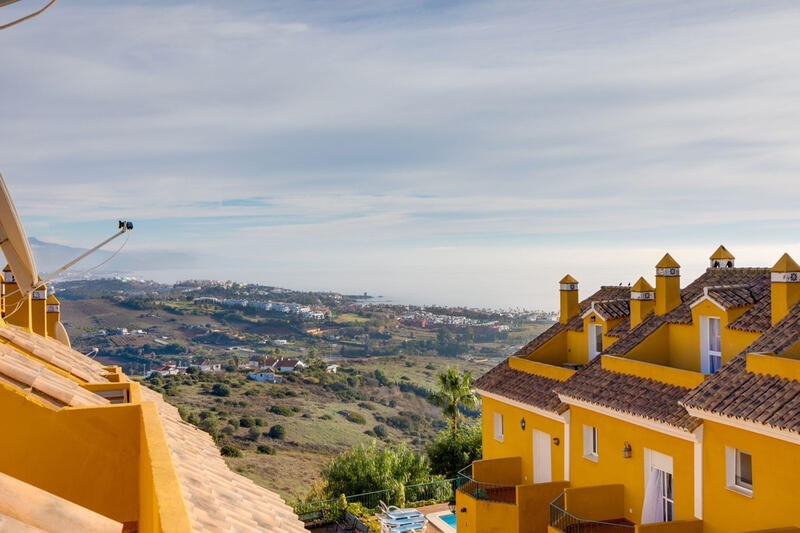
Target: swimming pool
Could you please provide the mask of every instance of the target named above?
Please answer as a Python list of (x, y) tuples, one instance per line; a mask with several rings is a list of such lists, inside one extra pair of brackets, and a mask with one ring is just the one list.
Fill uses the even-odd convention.
[(456, 522), (457, 518), (456, 515), (449, 511), (442, 511), (427, 515), (427, 517), (431, 523), (433, 525), (445, 533), (456, 533)]

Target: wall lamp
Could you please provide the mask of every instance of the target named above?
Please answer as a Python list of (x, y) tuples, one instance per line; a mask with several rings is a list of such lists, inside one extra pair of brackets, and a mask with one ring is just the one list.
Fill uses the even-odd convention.
[(553, 443), (555, 446), (559, 446), (560, 442), (560, 439), (558, 437), (554, 437), (553, 439)]
[(523, 432), (525, 429), (526, 425), (526, 421), (524, 417), (520, 420), (520, 426)]
[(625, 440), (624, 445), (622, 452), (623, 458), (624, 458), (628, 459), (632, 457), (632, 451), (631, 444)]

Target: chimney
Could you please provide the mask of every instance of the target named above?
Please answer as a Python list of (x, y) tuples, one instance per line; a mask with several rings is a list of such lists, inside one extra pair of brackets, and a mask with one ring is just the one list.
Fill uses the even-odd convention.
[(47, 328), (46, 307), (47, 291), (46, 286), (41, 286), (31, 293), (31, 327), (33, 332), (44, 337), (47, 337)]
[(47, 297), (46, 304), (46, 313), (47, 337), (56, 338), (56, 329), (57, 325), (60, 320), (60, 302), (52, 293)]
[(789, 310), (800, 298), (800, 267), (786, 252), (771, 269), (771, 306), (772, 324), (776, 323), (788, 314)]
[(721, 244), (716, 251), (710, 256), (710, 268), (715, 269), (720, 269), (733, 268), (734, 266), (735, 257)]
[(573, 317), (579, 313), (578, 288), (578, 281), (569, 275), (566, 275), (560, 282), (560, 315), (559, 322), (565, 324)]
[(2, 317), (9, 323), (31, 331), (31, 296), (27, 295), (23, 297), (18, 290), (18, 286), (9, 265), (3, 268), (5, 300), (5, 310)]
[(665, 315), (681, 304), (680, 287), (680, 265), (667, 253), (659, 262), (656, 266), (655, 315)]
[(646, 315), (653, 311), (655, 304), (655, 289), (641, 276), (631, 289), (630, 298), (630, 326), (632, 328), (639, 324)]

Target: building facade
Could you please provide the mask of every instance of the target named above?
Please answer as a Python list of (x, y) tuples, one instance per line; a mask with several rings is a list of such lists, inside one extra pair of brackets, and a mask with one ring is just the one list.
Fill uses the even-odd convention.
[(667, 253), (655, 266), (655, 287), (642, 277), (629, 287), (608, 286), (580, 301), (577, 280), (568, 275), (560, 281), (560, 313), (558, 322), (478, 380), (474, 386), (482, 398), (483, 459), (461, 474), (457, 500), (458, 532), (690, 531), (697, 532), (800, 531), (800, 512), (794, 490), (800, 475), (800, 267), (786, 254), (771, 268), (739, 268), (732, 254), (722, 246), (710, 257), (710, 266), (702, 275), (681, 288), (680, 264)]

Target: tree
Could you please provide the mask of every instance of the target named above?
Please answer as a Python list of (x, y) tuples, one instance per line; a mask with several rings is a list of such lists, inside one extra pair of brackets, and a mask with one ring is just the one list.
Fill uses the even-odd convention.
[(361, 444), (351, 450), (343, 452), (331, 460), (322, 472), (326, 482), (326, 493), (331, 499), (338, 494), (354, 494), (382, 490), (392, 490), (398, 496), (404, 485), (422, 483), (430, 480), (430, 466), (427, 456), (413, 452), (402, 443), (396, 446), (379, 447), (374, 439), (369, 445)]
[(465, 372), (461, 377), (454, 368), (449, 368), (444, 372), (438, 374), (438, 382), (439, 390), (430, 396), (430, 401), (435, 405), (443, 409), (443, 417), (449, 421), (453, 436), (458, 432), (458, 422), (461, 417), (460, 407), (471, 409), (477, 408), (478, 400), (472, 388), (474, 380), (470, 371)]
[(463, 424), (454, 435), (451, 431), (441, 431), (433, 442), (429, 443), (425, 448), (430, 461), (432, 473), (449, 479), (455, 477), (459, 471), (473, 462), (480, 459), (482, 455), (482, 438), (480, 424)]

